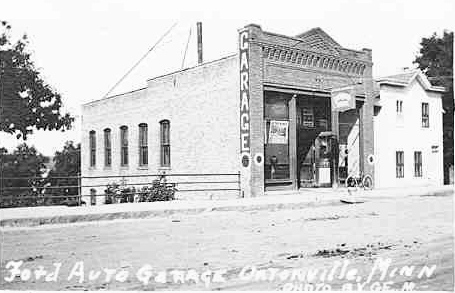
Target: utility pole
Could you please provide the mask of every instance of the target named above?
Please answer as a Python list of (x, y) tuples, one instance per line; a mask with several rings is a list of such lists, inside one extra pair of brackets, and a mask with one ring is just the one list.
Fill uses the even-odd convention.
[(197, 41), (198, 59), (198, 65), (202, 64), (203, 62), (203, 52), (202, 35), (202, 24), (201, 22), (197, 22)]

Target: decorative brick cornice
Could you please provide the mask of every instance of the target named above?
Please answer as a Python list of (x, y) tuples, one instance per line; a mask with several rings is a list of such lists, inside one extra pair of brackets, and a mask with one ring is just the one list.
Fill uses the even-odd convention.
[(367, 62), (362, 60), (358, 60), (341, 56), (336, 56), (310, 50), (304, 50), (271, 44), (261, 43), (263, 54), (263, 58), (266, 59), (286, 63), (293, 66), (311, 68), (318, 68), (330, 71), (356, 76), (364, 76), (366, 67), (371, 66), (371, 62)]

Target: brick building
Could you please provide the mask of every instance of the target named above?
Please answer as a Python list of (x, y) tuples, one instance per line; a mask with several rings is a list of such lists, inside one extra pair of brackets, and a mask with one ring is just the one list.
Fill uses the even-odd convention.
[[(319, 27), (293, 37), (263, 31), (259, 25), (250, 24), (239, 31), (239, 53), (221, 59), (148, 80), (145, 88), (99, 100), (83, 105), (82, 124), (82, 176), (89, 177), (154, 174), (164, 172), (170, 174), (239, 173), (239, 183), (231, 183), (232, 187), (240, 187), (240, 191), (210, 192), (193, 192), (191, 196), (216, 198), (231, 197), (251, 197), (263, 195), (265, 191), (277, 189), (295, 189), (303, 187), (336, 187), (349, 175), (368, 174), (375, 178), (375, 146), (374, 115), (380, 107), (379, 91), (387, 83), (377, 84), (372, 77), (372, 53), (370, 49), (355, 50), (343, 48)], [(81, 182), (85, 186), (106, 184), (106, 178), (86, 178)], [(217, 187), (217, 183), (204, 183), (202, 187)], [(104, 189), (98, 186), (93, 192), (102, 193)], [(83, 194), (89, 194), (88, 187), (83, 190)], [(220, 175), (216, 181), (227, 179)], [(138, 176), (133, 183), (140, 183)]]

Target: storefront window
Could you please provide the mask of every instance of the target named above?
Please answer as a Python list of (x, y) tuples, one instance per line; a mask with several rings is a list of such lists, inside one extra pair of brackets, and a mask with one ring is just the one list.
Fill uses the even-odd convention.
[(290, 99), (289, 95), (286, 95), (274, 92), (265, 92), (265, 114), (264, 121), (265, 119), (265, 132), (264, 136), (265, 142), (265, 169), (265, 180), (272, 183), (275, 182), (285, 181), (290, 179), (289, 158), (289, 109), (288, 104)]

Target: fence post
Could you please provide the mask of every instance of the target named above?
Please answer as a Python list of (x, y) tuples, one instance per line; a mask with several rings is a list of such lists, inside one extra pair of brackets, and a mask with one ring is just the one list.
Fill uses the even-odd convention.
[(82, 190), (81, 177), (81, 173), (78, 173), (78, 178), (77, 176), (78, 182), (78, 206), (81, 206), (81, 202)]

